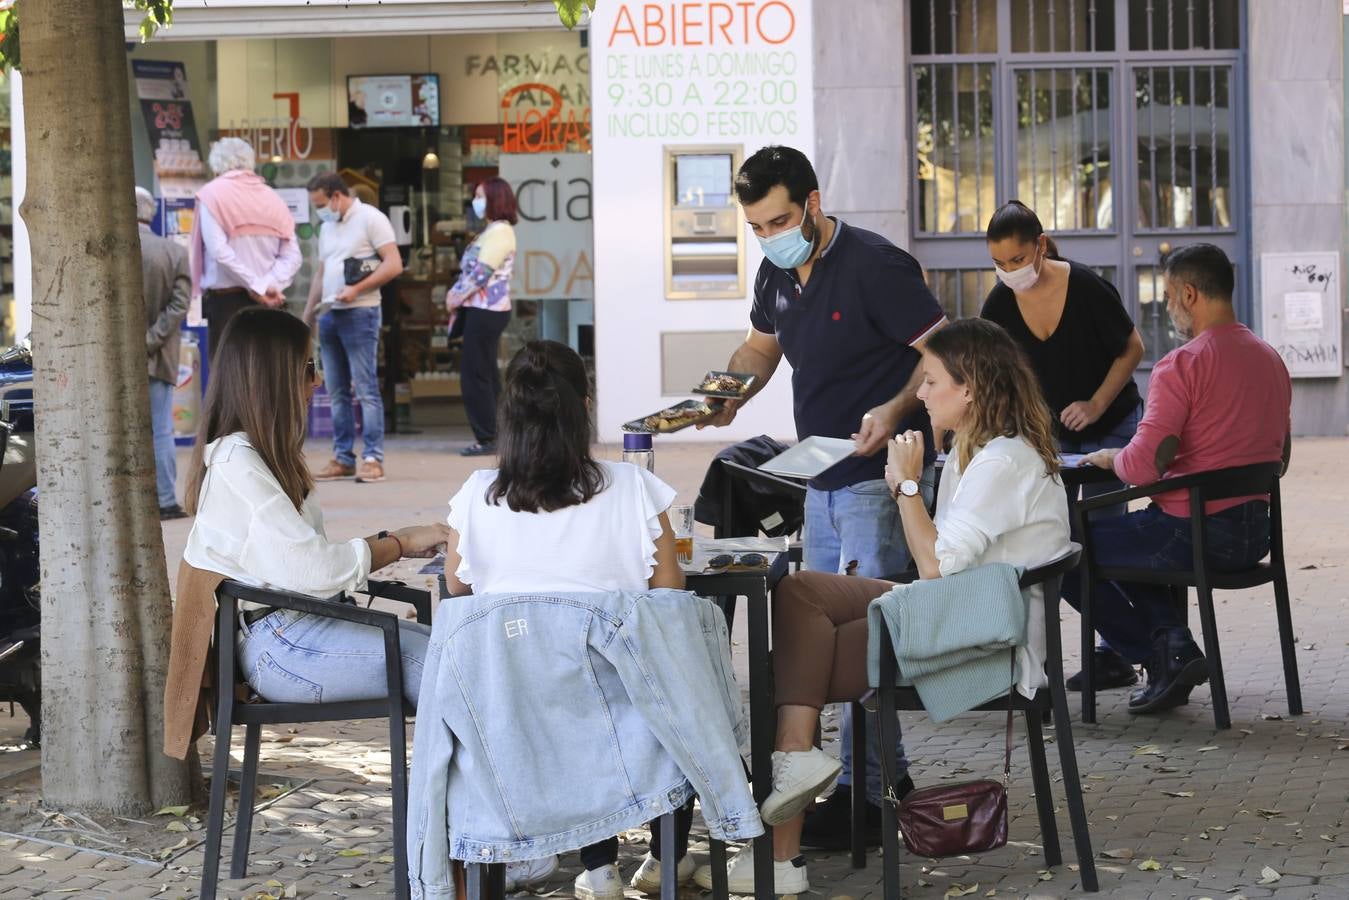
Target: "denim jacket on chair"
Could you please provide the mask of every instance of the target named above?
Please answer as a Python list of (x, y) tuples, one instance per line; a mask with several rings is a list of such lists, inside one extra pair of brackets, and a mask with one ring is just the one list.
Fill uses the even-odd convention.
[(733, 673), (724, 616), (714, 605), (687, 592), (659, 589), (647, 592), (489, 595), (445, 599), (436, 615), (419, 697), (409, 798), (409, 863), (413, 897), (454, 898), (450, 859), (487, 863), (538, 858), (578, 849), (673, 811), (696, 792), (712, 836), (723, 839), (745, 839), (764, 833), (738, 750), (748, 726)]

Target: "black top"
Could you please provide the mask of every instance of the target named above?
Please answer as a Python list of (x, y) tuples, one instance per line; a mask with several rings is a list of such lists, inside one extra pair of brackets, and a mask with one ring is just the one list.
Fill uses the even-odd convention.
[[(792, 369), (794, 415), (799, 440), (809, 436), (848, 438), (859, 430), (864, 413), (894, 398), (907, 383), (921, 357), (911, 346), (944, 320), (944, 312), (926, 285), (918, 261), (879, 235), (837, 221), (833, 238), (814, 263), (808, 283), (803, 288), (794, 270), (782, 270), (765, 259), (757, 272), (751, 323), (758, 332), (775, 335)], [(813, 488), (830, 491), (884, 477), (885, 449), (870, 457), (851, 457), (825, 471), (810, 483)], [(923, 430), (929, 459), (935, 455), (927, 413), (921, 406), (898, 424), (899, 430)]]
[(1089, 400), (1099, 388), (1116, 359), (1123, 354), (1134, 326), (1115, 287), (1087, 267), (1071, 261), (1067, 295), (1059, 324), (1049, 338), (1042, 341), (1026, 326), (1012, 290), (999, 282), (989, 293), (980, 316), (1004, 327), (1027, 352), (1055, 418), (1058, 436), (1082, 440), (1096, 439), (1110, 433), (1141, 401), (1136, 383), (1131, 378), (1097, 421), (1076, 433), (1064, 428), (1058, 416), (1073, 402)]

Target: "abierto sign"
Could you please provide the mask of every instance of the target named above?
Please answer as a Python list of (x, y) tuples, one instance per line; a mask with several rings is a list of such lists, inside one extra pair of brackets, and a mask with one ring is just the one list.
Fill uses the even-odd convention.
[(808, 24), (797, 9), (805, 4), (773, 0), (758, 2), (689, 2), (680, 4), (618, 3), (611, 26), (605, 32), (591, 22), (596, 55), (605, 57), (597, 69), (604, 88), (596, 91), (595, 109), (605, 109), (597, 124), (611, 137), (718, 142), (771, 134), (790, 144), (801, 132), (801, 75), (809, 66), (810, 42), (799, 39)]
[[(744, 159), (768, 144), (788, 144), (814, 156), (812, 0), (738, 0), (734, 2), (605, 0), (597, 5), (590, 24), (595, 223), (595, 313), (600, 437), (615, 440), (623, 421), (685, 395), (665, 393), (680, 379), (662, 379), (662, 373), (678, 367), (663, 357), (663, 348), (688, 346), (691, 339), (724, 349), (749, 329), (750, 290), (762, 256), (752, 236), (743, 236), (743, 277), (715, 299), (667, 299), (666, 272), (673, 204), (687, 207), (678, 172), (666, 172), (667, 162), (682, 153), (699, 155), (708, 163), (732, 156)], [(786, 364), (729, 428), (681, 432), (678, 439), (730, 442), (759, 433), (793, 437), (788, 368)], [(718, 226), (717, 239), (734, 253), (736, 236), (727, 239)], [(737, 208), (731, 221), (735, 228), (743, 228)]]

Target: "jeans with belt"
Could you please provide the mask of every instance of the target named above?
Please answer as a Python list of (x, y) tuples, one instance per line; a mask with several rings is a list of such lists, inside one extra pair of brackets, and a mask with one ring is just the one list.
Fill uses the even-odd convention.
[[(1090, 522), (1094, 563), (1099, 566), (1185, 571), (1193, 568), (1193, 546), (1189, 519), (1166, 514), (1155, 504), (1143, 510)], [(1099, 581), (1094, 584), (1092, 622), (1098, 634), (1128, 661), (1137, 665), (1149, 659), (1155, 629), (1186, 625), (1174, 606), (1169, 586), (1129, 582)], [(1269, 552), (1270, 538), (1269, 505), (1266, 501), (1254, 500), (1204, 517), (1207, 560), (1219, 571), (1241, 570), (1254, 566)], [(1080, 611), (1081, 579), (1076, 571), (1064, 579), (1062, 593), (1066, 601)]]
[[(829, 492), (808, 487), (805, 505), (805, 519), (803, 531), (803, 563), (807, 570), (842, 574), (851, 560), (858, 561), (857, 575), (869, 578), (895, 577), (908, 569), (911, 559), (905, 540), (897, 506), (884, 479), (861, 482)], [(867, 739), (867, 796), (874, 805), (881, 803), (881, 781), (879, 727), (877, 715), (870, 712), (866, 715)], [(842, 716), (840, 759), (844, 768), (837, 782), (843, 787), (852, 783), (852, 705), (846, 705)], [(902, 743), (902, 733), (897, 729), (895, 776), (902, 778), (910, 768)], [(932, 503), (935, 470), (930, 464), (924, 470), (919, 488), (926, 503)]]
[[(265, 700), (283, 703), (315, 703), (377, 699), (388, 694), (383, 631), (372, 626), (291, 610), (276, 610), (250, 623), (241, 620), (237, 651), (238, 664), (248, 684)], [(418, 698), (431, 629), (416, 622), (398, 621), (404, 697), (415, 706)]]

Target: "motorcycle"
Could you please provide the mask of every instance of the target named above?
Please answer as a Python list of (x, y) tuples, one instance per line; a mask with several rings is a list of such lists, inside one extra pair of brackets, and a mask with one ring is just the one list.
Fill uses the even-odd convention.
[(31, 347), (27, 341), (0, 354), (0, 702), (18, 703), (28, 715), (31, 723), (24, 740), (35, 747), (40, 741), (41, 676), (40, 667), (40, 572), (34, 429), (33, 370)]

